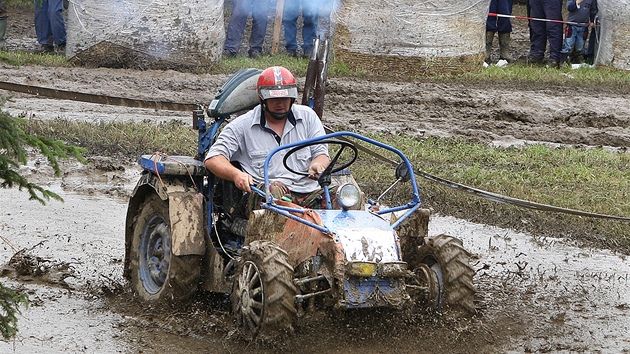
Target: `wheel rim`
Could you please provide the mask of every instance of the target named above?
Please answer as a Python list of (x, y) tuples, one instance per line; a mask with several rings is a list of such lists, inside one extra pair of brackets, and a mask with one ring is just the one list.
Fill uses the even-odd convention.
[(423, 259), (423, 263), (428, 265), (430, 269), (435, 275), (437, 279), (438, 293), (436, 300), (435, 298), (436, 304), (436, 309), (441, 310), (444, 304), (444, 295), (445, 289), (443, 277), (443, 273), (442, 268), (437, 260), (431, 257)]
[(243, 264), (242, 272), (239, 275), (237, 281), (238, 291), (237, 319), (238, 323), (242, 326), (244, 334), (252, 339), (255, 336), (262, 322), (264, 307), (264, 287), (259, 270), (255, 263), (248, 261)]
[(155, 294), (159, 292), (165, 284), (170, 264), (171, 249), (170, 248), (170, 233), (165, 219), (161, 215), (157, 214), (150, 218), (145, 227), (142, 233), (139, 252), (140, 258), (140, 267), (139, 265), (140, 278), (146, 291), (151, 294)]

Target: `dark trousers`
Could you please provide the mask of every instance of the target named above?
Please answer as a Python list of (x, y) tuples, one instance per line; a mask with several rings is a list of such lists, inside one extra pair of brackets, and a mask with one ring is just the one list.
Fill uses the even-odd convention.
[[(563, 24), (560, 22), (553, 22), (534, 20), (530, 20), (530, 40), (531, 44), (529, 57), (533, 59), (543, 59), (546, 48), (547, 42), (549, 42), (549, 60), (554, 60), (559, 63), (562, 57), (561, 53), (563, 42)], [(529, 9), (530, 17), (535, 18), (554, 20), (562, 21), (562, 0), (529, 0)]]
[(61, 45), (66, 45), (66, 31), (65, 22), (62, 11), (63, 11), (63, 0), (44, 0), (40, 2), (39, 0), (34, 0), (35, 8), (35, 26), (37, 38), (39, 44), (49, 46), (54, 44)]
[(4, 19), (7, 18), (7, 7), (6, 0), (0, 0), (0, 19)]
[[(491, 32), (508, 33), (512, 32), (512, 27), (510, 18), (496, 16), (488, 16), (486, 24), (486, 31)], [(491, 0), (488, 13), (493, 13), (507, 15), (511, 15), (513, 6), (513, 0)]]
[(301, 7), (303, 20), (302, 35), (303, 43), (302, 48), (305, 55), (309, 55), (312, 50), (313, 42), (317, 35), (318, 20), (320, 1), (308, 0), (285, 0), (284, 5), (282, 22), (284, 29), (284, 37), (286, 44), (286, 48), (288, 52), (295, 52), (297, 48), (297, 26)]
[(232, 0), (232, 12), (227, 30), (226, 38), (224, 49), (234, 53), (238, 52), (242, 41), (243, 34), (250, 12), (252, 16), (252, 29), (250, 39), (250, 50), (256, 50), (262, 53), (262, 48), (266, 34), (269, 11), (270, 9), (269, 0)]

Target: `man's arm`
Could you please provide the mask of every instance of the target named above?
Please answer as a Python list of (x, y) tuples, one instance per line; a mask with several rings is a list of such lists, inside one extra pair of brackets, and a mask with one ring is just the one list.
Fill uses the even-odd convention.
[(205, 167), (216, 176), (225, 180), (232, 181), (236, 186), (240, 190), (251, 193), (251, 186), (253, 183), (253, 177), (245, 172), (240, 170), (231, 164), (229, 160), (224, 155), (216, 155), (204, 161)]

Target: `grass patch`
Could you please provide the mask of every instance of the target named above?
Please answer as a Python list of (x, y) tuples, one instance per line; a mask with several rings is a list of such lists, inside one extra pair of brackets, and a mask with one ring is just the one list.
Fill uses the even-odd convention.
[[(417, 169), (471, 187), (512, 197), (565, 208), (626, 217), (630, 216), (630, 154), (626, 151), (612, 152), (598, 148), (556, 148), (543, 145), (530, 145), (498, 148), (457, 138), (422, 138), (366, 133), (366, 136), (398, 148), (408, 157)], [(573, 240), (630, 254), (630, 222), (609, 220), (532, 210), (493, 202), (418, 177), (423, 204), (441, 214), (451, 215), (477, 222), (496, 225), (553, 237), (563, 236)], [(108, 155), (134, 161), (141, 155), (158, 151), (171, 155), (195, 156), (197, 136), (188, 124), (178, 121), (165, 123), (139, 122), (90, 123), (69, 121), (60, 119), (44, 121), (32, 119), (23, 123), (26, 133), (52, 137), (88, 149), (88, 155)], [(389, 165), (366, 154), (360, 154), (360, 158), (352, 167), (353, 175), (372, 199), (376, 197), (394, 181), (394, 171)], [(394, 188), (383, 203), (398, 203), (409, 200), (408, 187), (403, 185)]]
[(630, 77), (625, 70), (616, 69), (608, 67), (601, 66), (589, 68), (582, 68), (573, 70), (567, 66), (556, 69), (543, 66), (535, 66), (517, 62), (504, 67), (491, 66), (477, 70), (447, 77), (441, 79), (472, 81), (507, 82), (529, 82), (546, 85), (561, 85), (587, 83), (590, 85), (605, 85), (619, 89), (628, 90), (630, 87)]
[(197, 133), (191, 129), (190, 125), (181, 121), (173, 121), (160, 123), (144, 122), (135, 123), (121, 122), (103, 123), (91, 123), (79, 121), (71, 121), (57, 118), (52, 120), (41, 120), (33, 119), (25, 121), (23, 128), (26, 133), (39, 136), (45, 136), (61, 140), (73, 145), (86, 148), (88, 152), (86, 155), (111, 156), (134, 160), (144, 154), (151, 154), (158, 151), (171, 155), (179, 155), (192, 156), (196, 155)]
[(14, 66), (31, 65), (36, 65), (48, 67), (70, 67), (72, 66), (67, 60), (63, 54), (59, 53), (33, 53), (18, 51), (0, 51), (0, 61)]
[[(557, 85), (564, 86), (579, 83), (587, 83), (592, 86), (609, 86), (621, 91), (630, 91), (630, 77), (626, 71), (607, 67), (585, 68), (575, 70), (565, 67), (558, 69), (553, 69), (542, 66), (533, 66), (521, 63), (514, 63), (502, 68), (494, 66), (464, 73), (449, 75), (434, 75), (417, 79), (429, 81), (473, 82), (504, 83), (514, 83), (518, 82), (533, 83), (538, 87), (542, 86)], [(262, 69), (277, 65), (287, 67), (296, 77), (305, 77), (309, 60), (302, 58), (296, 58), (281, 54), (274, 56), (262, 56), (256, 59), (251, 59), (244, 56), (233, 58), (225, 58), (213, 66), (193, 68), (188, 71), (200, 74), (223, 74), (230, 75), (244, 68), (258, 68)], [(14, 66), (29, 65), (37, 65), (49, 67), (68, 67), (72, 66), (62, 54), (44, 54), (15, 51), (0, 51), (0, 61)], [(331, 60), (328, 70), (329, 78), (342, 77), (371, 78), (370, 74), (360, 70), (354, 70), (343, 62)], [(411, 76), (408, 80), (415, 80)]]
[[(481, 82), (494, 83), (498, 82), (509, 83), (519, 82), (534, 83), (538, 86), (559, 85), (572, 85), (586, 83), (591, 86), (595, 85), (613, 87), (617, 90), (630, 91), (630, 75), (624, 70), (607, 67), (583, 68), (574, 71), (568, 67), (557, 69), (548, 68), (543, 66), (534, 66), (516, 62), (502, 68), (494, 66), (484, 68), (480, 65), (478, 70), (469, 71), (464, 73), (448, 75), (438, 74), (420, 78), (409, 77), (409, 80)], [(272, 66), (278, 65), (286, 67), (297, 77), (305, 77), (309, 59), (291, 57), (283, 53), (273, 56), (262, 56), (256, 59), (251, 59), (245, 56), (241, 56), (234, 58), (225, 58), (212, 66), (189, 68), (181, 68), (177, 70), (193, 72), (200, 74), (225, 74), (230, 75), (241, 69), (254, 67), (262, 69)], [(29, 65), (36, 65), (50, 67), (69, 67), (73, 65), (62, 54), (54, 53), (41, 54), (18, 51), (0, 51), (0, 61), (14, 66)], [(364, 71), (350, 68), (346, 63), (332, 59), (329, 63), (328, 74), (329, 78), (342, 77), (372, 78), (371, 74)]]

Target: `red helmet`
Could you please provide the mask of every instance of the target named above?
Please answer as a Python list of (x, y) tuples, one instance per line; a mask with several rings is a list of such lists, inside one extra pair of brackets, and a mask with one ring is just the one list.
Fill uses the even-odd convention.
[(283, 98), (288, 97), (294, 100), (298, 98), (298, 93), (296, 81), (294, 77), (288, 69), (280, 66), (275, 66), (263, 70), (259, 77), (257, 84), (257, 91), (259, 99), (262, 102), (270, 98)]

